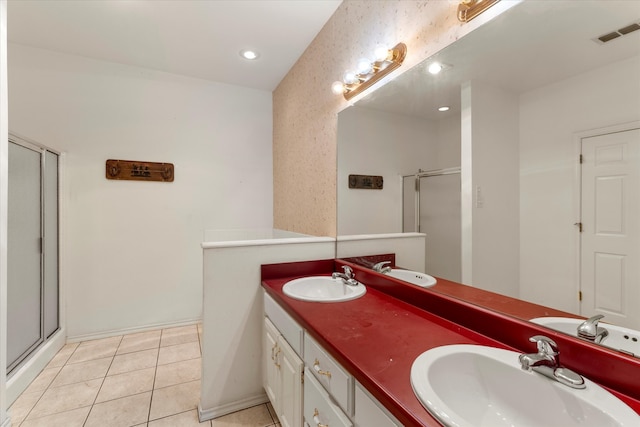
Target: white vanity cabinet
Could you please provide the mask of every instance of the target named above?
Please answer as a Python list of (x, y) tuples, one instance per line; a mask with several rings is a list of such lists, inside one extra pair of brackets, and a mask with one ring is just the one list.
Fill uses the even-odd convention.
[[(275, 313), (268, 309), (265, 302), (265, 314), (263, 336), (263, 385), (282, 426), (293, 427), (298, 427), (302, 425), (302, 406), (303, 392), (302, 388), (304, 363), (277, 326), (282, 325), (285, 330), (294, 331), (293, 336), (302, 336), (302, 329), (285, 313)], [(297, 327), (301, 333), (294, 333)], [(282, 309), (276, 305), (276, 309)]]

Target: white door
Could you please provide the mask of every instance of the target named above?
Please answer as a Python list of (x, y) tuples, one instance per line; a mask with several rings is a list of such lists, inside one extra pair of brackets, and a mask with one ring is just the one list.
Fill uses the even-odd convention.
[(581, 314), (587, 318), (595, 314), (605, 314), (604, 321), (640, 330), (640, 240), (640, 128), (582, 139), (582, 194), (581, 211), (583, 231), (581, 235)]

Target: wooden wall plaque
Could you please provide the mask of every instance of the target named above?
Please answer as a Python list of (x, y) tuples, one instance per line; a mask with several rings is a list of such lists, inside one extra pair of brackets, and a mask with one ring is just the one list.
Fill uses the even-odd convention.
[(149, 181), (174, 182), (174, 165), (171, 163), (163, 163), (109, 159), (106, 162), (106, 178), (112, 180), (134, 180)]
[(376, 189), (380, 190), (383, 189), (383, 176), (360, 175), (356, 175), (352, 174), (348, 178), (348, 182), (349, 188), (358, 189)]

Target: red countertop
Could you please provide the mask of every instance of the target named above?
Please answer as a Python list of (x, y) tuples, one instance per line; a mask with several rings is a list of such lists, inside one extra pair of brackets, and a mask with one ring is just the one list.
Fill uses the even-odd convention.
[[(509, 339), (496, 340), (464, 326), (465, 315), (458, 312), (478, 310), (474, 315), (477, 321), (484, 322), (493, 312), (461, 303), (458, 308), (445, 307), (449, 311), (457, 311), (453, 317), (458, 323), (453, 322), (424, 309), (422, 299), (416, 299), (424, 294), (412, 294), (414, 286), (384, 277), (367, 277), (368, 272), (363, 269), (358, 276), (367, 287), (367, 294), (356, 300), (328, 304), (299, 301), (284, 295), (281, 288), (288, 280), (309, 275), (328, 275), (344, 262), (329, 260), (323, 260), (307, 263), (287, 263), (262, 267), (263, 288), (317, 341), (405, 426), (441, 426), (422, 405), (413, 392), (410, 382), (411, 365), (416, 357), (425, 351), (439, 346), (453, 344), (477, 344), (522, 351), (522, 348), (509, 347)], [(640, 402), (609, 387), (609, 390), (640, 414)], [(504, 328), (505, 316), (499, 316), (490, 326)], [(519, 334), (535, 334), (537, 326), (533, 324), (534, 331), (527, 329)], [(514, 318), (514, 329), (526, 322)], [(394, 290), (396, 295), (391, 296), (386, 289)], [(557, 341), (556, 334), (545, 333)], [(524, 347), (534, 346), (525, 340)], [(375, 282), (370, 287), (367, 278)], [(408, 290), (397, 286), (409, 286)], [(562, 352), (564, 343), (559, 343)]]

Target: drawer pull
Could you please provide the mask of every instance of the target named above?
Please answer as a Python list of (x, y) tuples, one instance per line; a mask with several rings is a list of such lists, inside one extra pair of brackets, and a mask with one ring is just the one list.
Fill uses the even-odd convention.
[(315, 359), (313, 367), (316, 372), (320, 375), (328, 376), (326, 377), (329, 379), (331, 379), (331, 372), (327, 370), (328, 371), (321, 370), (320, 367), (320, 361), (319, 363), (318, 359)]
[(314, 408), (313, 421), (316, 423), (317, 427), (329, 427), (329, 425), (328, 424), (324, 424), (320, 422), (319, 413), (320, 412), (316, 409), (318, 408)]
[(274, 352), (277, 346), (277, 343), (274, 343), (273, 347), (272, 345), (271, 353), (271, 357), (272, 361), (275, 361), (275, 357)]
[(279, 370), (281, 366), (278, 362), (278, 355), (281, 351), (281, 349), (282, 348), (278, 347), (276, 353), (275, 351), (274, 360), (275, 365)]

